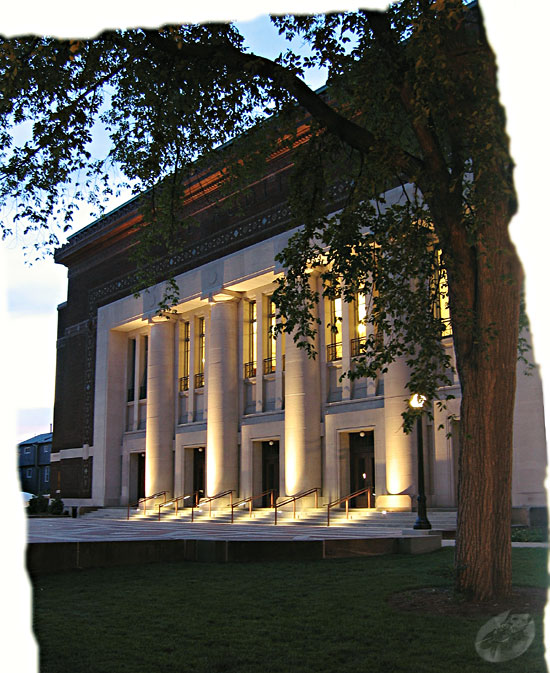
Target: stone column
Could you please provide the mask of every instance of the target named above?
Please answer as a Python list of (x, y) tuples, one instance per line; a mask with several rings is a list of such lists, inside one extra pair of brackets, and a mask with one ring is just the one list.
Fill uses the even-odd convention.
[[(286, 335), (285, 400), (285, 474), (286, 494), (291, 495), (315, 487), (321, 487), (321, 469), (322, 457), (320, 431), (320, 387), (319, 360), (308, 358), (306, 351), (296, 346), (291, 335)], [(307, 505), (312, 505), (313, 498), (307, 498)], [(304, 501), (298, 501), (302, 506), (306, 504)]]
[(174, 323), (168, 319), (152, 323), (149, 341), (147, 379), (146, 461), (146, 475), (145, 480), (146, 496), (165, 490), (170, 498), (173, 493), (173, 484), (174, 480), (173, 467), (174, 409)]
[[(98, 313), (95, 383), (93, 475), (92, 484), (92, 496), (94, 505), (107, 506), (116, 506), (120, 504), (121, 450), (127, 399), (125, 368), (124, 364), (127, 351), (127, 338), (124, 332), (108, 329), (105, 324), (105, 314)], [(58, 486), (52, 485), (53, 490)]]
[(237, 355), (238, 337), (237, 303), (233, 300), (212, 303), (210, 321), (210, 330), (207, 341), (208, 352), (206, 362), (207, 392), (207, 409), (206, 488), (208, 497), (232, 488), (237, 496), (238, 484), (238, 361)]
[(386, 483), (388, 496), (377, 497), (377, 506), (395, 509), (411, 509), (411, 497), (416, 496), (416, 438), (415, 433), (406, 436), (403, 431), (403, 419), (401, 415), (407, 408), (408, 400), (411, 394), (405, 386), (409, 376), (409, 369), (402, 357), (391, 364), (384, 378), (384, 392), (385, 400), (384, 417), (386, 453)]

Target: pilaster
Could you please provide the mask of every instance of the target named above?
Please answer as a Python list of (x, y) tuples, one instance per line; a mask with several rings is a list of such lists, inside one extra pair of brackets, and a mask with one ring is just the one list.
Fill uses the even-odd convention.
[[(411, 496), (416, 495), (416, 484), (415, 471), (416, 463), (414, 434), (406, 435), (403, 431), (403, 419), (401, 414), (406, 410), (410, 393), (405, 386), (409, 376), (409, 370), (403, 358), (399, 358), (390, 366), (384, 380), (385, 399), (384, 418), (386, 449), (386, 484), (388, 496), (407, 496), (393, 499), (400, 509), (405, 507), (410, 509)], [(387, 498), (383, 495), (383, 499), (377, 499), (377, 505), (383, 501), (388, 508), (392, 508), (392, 498)]]
[(296, 345), (291, 335), (286, 335), (285, 409), (285, 471), (286, 493), (290, 495), (315, 487), (321, 487), (321, 470), (322, 454), (320, 438), (320, 382), (318, 362), (308, 357), (307, 352)]
[(146, 462), (145, 488), (147, 496), (162, 491), (167, 491), (170, 496), (173, 492), (174, 472), (173, 447), (174, 425), (174, 387), (173, 383), (174, 361), (174, 321), (159, 318), (157, 322), (152, 322), (149, 343), (147, 379)]
[(235, 300), (212, 302), (207, 342), (208, 353), (206, 374), (208, 414), (207, 428), (206, 470), (207, 495), (211, 496), (219, 492), (230, 489), (238, 490), (238, 384), (237, 351), (238, 335), (237, 304)]

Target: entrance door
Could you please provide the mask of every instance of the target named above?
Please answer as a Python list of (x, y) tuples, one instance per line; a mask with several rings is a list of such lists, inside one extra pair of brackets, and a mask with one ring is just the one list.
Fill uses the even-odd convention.
[(145, 453), (141, 453), (138, 455), (137, 472), (137, 498), (138, 500), (145, 497)]
[[(360, 433), (350, 433), (349, 437), (350, 441), (350, 493), (352, 493), (370, 486), (374, 492), (374, 431), (365, 431)], [(357, 497), (350, 501), (350, 507), (368, 507), (368, 498), (367, 493)], [(371, 498), (371, 506), (375, 505)]]
[(203, 447), (193, 449), (193, 493), (198, 491), (200, 499), (205, 496), (205, 449)]
[[(279, 441), (269, 441), (267, 442), (262, 442), (262, 492), (271, 489), (275, 490), (274, 497), (274, 502), (279, 494)], [(262, 507), (271, 507), (271, 498), (269, 494), (262, 498)]]

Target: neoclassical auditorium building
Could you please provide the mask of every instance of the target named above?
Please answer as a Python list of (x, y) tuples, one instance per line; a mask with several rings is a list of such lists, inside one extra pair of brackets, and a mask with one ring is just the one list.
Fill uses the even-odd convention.
[[(354, 501), (355, 506), (391, 510), (414, 509), (417, 490), (417, 436), (402, 433), (402, 413), (409, 399), (407, 366), (399, 360), (375, 380), (341, 378), (351, 367), (365, 337), (363, 296), (352, 303), (323, 300), (318, 308), (321, 327), (317, 335), (317, 358), (313, 360), (288, 337), (272, 333), (277, 316), (271, 297), (278, 277), (285, 272), (274, 259), (293, 233), (287, 196), (291, 162), (284, 153), (268, 162), (266, 174), (247, 189), (244, 205), (234, 211), (217, 208), (216, 174), (198, 176), (187, 183), (185, 210), (197, 222), (180, 252), (155, 263), (157, 283), (135, 296), (135, 270), (129, 253), (136, 243), (135, 226), (141, 219), (138, 197), (71, 236), (54, 258), (68, 269), (68, 300), (58, 307), (57, 369), (51, 471), (52, 495), (57, 492), (67, 505), (110, 507), (134, 503), (143, 496), (165, 491), (171, 497), (197, 493), (206, 498), (231, 489), (235, 498), (245, 498), (272, 489), (279, 499), (318, 487), (321, 505), (368, 487), (372, 490)], [(519, 366), (514, 432), (513, 506), (543, 507), (546, 452), (541, 382), (537, 372), (527, 377)], [(441, 392), (455, 395), (444, 410), (433, 409), (433, 419), (424, 413), (422, 429), (426, 491), (429, 507), (451, 508), (457, 505), (458, 425), (460, 421), (460, 384), (455, 375), (452, 387)], [(158, 306), (168, 277), (175, 277), (180, 299), (169, 317), (158, 316)], [(344, 196), (335, 191), (331, 208), (336, 214)], [(453, 343), (451, 332), (442, 338), (452, 357)], [(339, 316), (337, 332), (326, 326)], [(312, 499), (303, 499), (299, 506), (312, 506)], [(314, 271), (311, 283), (321, 283)]]

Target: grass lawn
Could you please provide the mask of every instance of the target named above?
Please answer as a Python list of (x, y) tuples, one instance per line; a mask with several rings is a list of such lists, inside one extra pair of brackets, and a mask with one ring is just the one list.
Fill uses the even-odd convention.
[[(463, 673), (487, 671), (545, 673), (542, 616), (533, 614), (536, 632), (534, 642), (520, 658), (496, 664), (486, 662), (477, 655), (473, 642), (479, 629), (493, 614), (472, 618), (402, 612), (387, 604), (392, 593), (416, 587), (450, 585), (454, 549), (450, 548), (422, 556), (390, 556), (305, 562), (279, 562), (242, 564), (172, 563), (77, 571), (34, 577), (35, 631), (40, 648), (41, 673), (413, 673)], [(515, 585), (547, 586), (546, 549), (513, 549)]]

